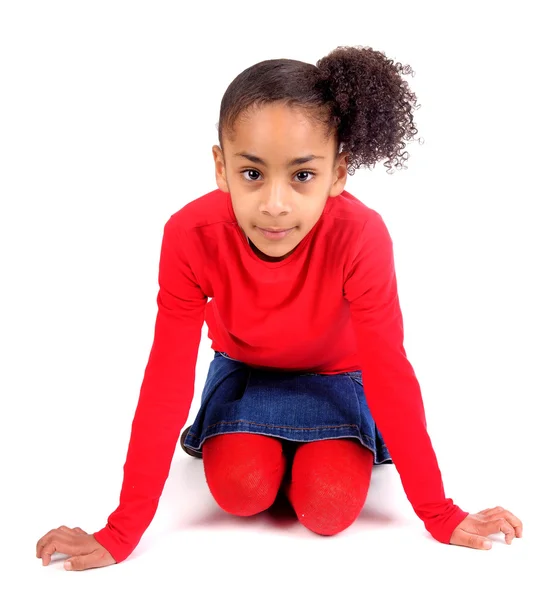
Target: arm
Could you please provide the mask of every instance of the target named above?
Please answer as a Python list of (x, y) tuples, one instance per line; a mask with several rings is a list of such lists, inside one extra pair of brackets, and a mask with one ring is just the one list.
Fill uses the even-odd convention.
[(345, 279), (344, 294), (350, 304), (350, 310), (356, 336), (366, 398), (373, 418), (380, 430), (402, 482), (405, 493), (415, 512), (424, 523), (428, 532), (438, 541), (448, 544), (455, 527), (469, 515), (446, 497), (437, 460), (427, 429), (424, 408), (419, 384), (412, 366), (407, 358), (403, 343), (403, 322), (397, 289), (392, 240), (384, 222), (378, 213), (373, 213), (363, 228)]
[(178, 438), (188, 416), (194, 392), (195, 370), (207, 298), (200, 289), (186, 258), (187, 245), (184, 231), (179, 231), (171, 219), (165, 224), (159, 263), (159, 291), (157, 297), (158, 309), (152, 347), (145, 371), (131, 432), (118, 508), (110, 515), (106, 527), (93, 534), (95, 539), (108, 550), (117, 562), (121, 562), (131, 554), (154, 517), (169, 471)]

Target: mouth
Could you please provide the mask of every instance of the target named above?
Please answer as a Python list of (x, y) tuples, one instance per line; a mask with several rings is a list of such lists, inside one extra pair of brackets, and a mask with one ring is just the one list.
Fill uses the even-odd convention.
[(258, 227), (257, 228), (262, 234), (266, 238), (270, 240), (278, 240), (282, 239), (292, 232), (295, 228), (295, 227), (288, 229), (266, 228), (266, 229)]

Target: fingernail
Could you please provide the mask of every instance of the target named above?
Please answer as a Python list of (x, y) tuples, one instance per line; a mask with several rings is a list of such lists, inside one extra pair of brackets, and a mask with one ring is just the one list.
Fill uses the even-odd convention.
[(490, 541), (484, 541), (483, 544), (483, 548), (488, 549), (489, 549), (493, 546), (492, 545)]
[(72, 568), (72, 566), (70, 562), (68, 561), (64, 563), (65, 569), (67, 570), (71, 570)]

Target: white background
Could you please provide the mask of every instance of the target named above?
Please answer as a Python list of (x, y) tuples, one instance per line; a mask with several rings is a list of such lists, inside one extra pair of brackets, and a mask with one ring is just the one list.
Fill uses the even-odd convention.
[[(0, 370), (0, 453), (2, 469), (0, 597), (11, 598), (169, 597), (310, 598), (495, 597), (544, 597), (549, 587), (538, 566), (547, 548), (546, 535), (547, 433), (548, 372), (547, 111), (547, 58), (540, 2), (423, 2), (268, 3), (96, 2), (1, 2), (0, 7)], [(383, 215), (392, 235), (405, 329), (405, 346), (422, 388), (430, 434), (439, 460), (448, 497), (470, 513), (501, 504), (524, 521), (524, 537), (507, 546), (498, 535), (489, 553), (437, 543), (427, 533), (407, 502), (394, 465), (376, 467), (364, 512), (352, 527), (332, 539), (317, 536), (292, 519), (278, 521), (264, 514), (246, 520), (223, 513), (208, 492), (201, 463), (176, 448), (171, 472), (155, 519), (132, 556), (119, 565), (83, 572), (64, 572), (62, 559), (45, 568), (34, 556), (37, 539), (62, 524), (94, 532), (117, 506), (130, 428), (152, 340), (156, 312), (157, 272), (163, 224), (182, 205), (216, 188), (211, 148), (216, 142), (220, 100), (227, 86), (242, 70), (261, 60), (286, 57), (314, 63), (340, 44), (369, 46), (414, 69), (415, 77), (405, 76), (422, 107), (413, 116), (423, 144), (409, 144), (408, 169), (389, 176), (382, 164), (349, 177), (347, 189)], [(189, 424), (196, 413), (212, 351), (204, 329)]]

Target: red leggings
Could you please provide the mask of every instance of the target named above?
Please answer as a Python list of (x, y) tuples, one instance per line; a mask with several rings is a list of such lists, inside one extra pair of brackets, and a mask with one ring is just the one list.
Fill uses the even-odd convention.
[(268, 509), (274, 502), (280, 489), (285, 493), (299, 521), (309, 529), (321, 535), (333, 535), (344, 530), (356, 520), (366, 501), (373, 465), (373, 453), (354, 439), (334, 439), (300, 443), (283, 441), (278, 438), (249, 433), (231, 433), (217, 435), (207, 439), (203, 446), (203, 460), (206, 480), (213, 497), (223, 510), (237, 516), (251, 516)]

